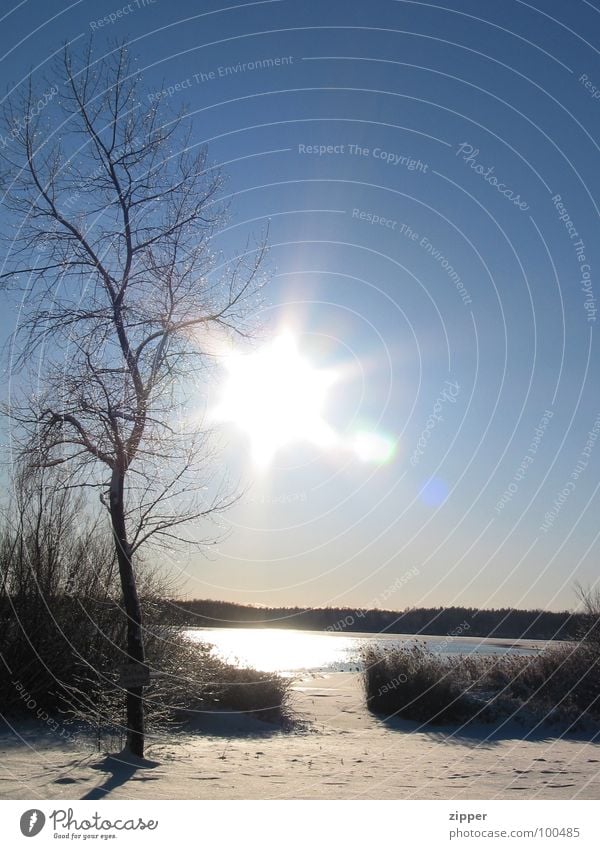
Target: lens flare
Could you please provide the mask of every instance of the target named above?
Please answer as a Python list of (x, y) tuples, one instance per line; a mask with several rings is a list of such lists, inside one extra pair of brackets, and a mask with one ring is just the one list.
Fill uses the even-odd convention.
[(363, 462), (381, 464), (389, 462), (394, 456), (396, 448), (394, 441), (388, 437), (374, 432), (361, 431), (355, 435), (352, 441), (352, 448), (357, 457)]
[(439, 506), (446, 500), (449, 491), (446, 483), (443, 479), (435, 477), (425, 481), (423, 485), (420, 493), (422, 501), (429, 506)]

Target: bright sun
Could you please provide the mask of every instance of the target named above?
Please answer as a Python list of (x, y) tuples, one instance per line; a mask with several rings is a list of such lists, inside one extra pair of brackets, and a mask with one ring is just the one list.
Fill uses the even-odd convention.
[(250, 354), (233, 354), (225, 363), (228, 375), (224, 385), (220, 403), (215, 411), (215, 416), (222, 421), (233, 423), (246, 432), (250, 440), (253, 461), (258, 465), (266, 466), (281, 448), (293, 442), (307, 442), (320, 447), (331, 447), (337, 440), (335, 432), (321, 416), (329, 389), (336, 378), (335, 372), (315, 369), (301, 356), (294, 338), (288, 333), (283, 333), (262, 349)]

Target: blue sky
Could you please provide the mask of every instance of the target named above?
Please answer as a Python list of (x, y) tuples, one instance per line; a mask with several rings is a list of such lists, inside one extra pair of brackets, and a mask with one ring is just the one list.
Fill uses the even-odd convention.
[[(1, 24), (0, 45), (6, 87), (19, 86), (33, 66), (36, 80), (52, 83), (51, 58), (65, 40), (83, 43), (92, 31), (99, 56), (114, 39), (128, 39), (143, 76), (148, 101), (160, 91), (175, 108), (187, 106), (197, 142), (208, 142), (211, 160), (225, 164), (233, 217), (219, 244), (233, 252), (269, 222), (272, 278), (263, 315), (266, 331), (293, 328), (303, 354), (317, 368), (339, 369), (349, 376), (331, 389), (325, 415), (341, 434), (364, 428), (392, 436), (398, 447), (393, 461), (378, 467), (296, 443), (278, 454), (270, 468), (259, 473), (248, 463), (246, 435), (227, 427), (223, 463), (247, 488), (247, 495), (224, 519), (230, 534), (208, 558), (179, 556), (186, 594), (264, 604), (466, 605), (572, 608), (574, 580), (589, 584), (598, 578), (598, 487), (600, 464), (597, 320), (600, 86), (600, 12), (587, 2), (463, 2), (441, 5), (390, 0), (317, 2), (201, 3), (40, 2), (17, 4)], [(4, 315), (4, 335), (14, 326), (15, 315)], [(209, 405), (219, 389), (206, 387)], [(412, 569), (400, 590), (392, 587)]]

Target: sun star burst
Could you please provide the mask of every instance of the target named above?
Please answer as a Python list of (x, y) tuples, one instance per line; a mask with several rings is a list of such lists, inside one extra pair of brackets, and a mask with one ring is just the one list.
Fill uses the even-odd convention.
[(336, 377), (335, 372), (315, 368), (300, 354), (297, 343), (290, 333), (283, 333), (263, 348), (250, 354), (232, 354), (225, 363), (227, 374), (220, 402), (214, 414), (220, 421), (232, 423), (244, 431), (249, 438), (253, 461), (260, 466), (268, 465), (280, 449), (294, 442), (306, 442), (325, 449), (335, 444), (337, 437), (322, 415), (329, 390)]

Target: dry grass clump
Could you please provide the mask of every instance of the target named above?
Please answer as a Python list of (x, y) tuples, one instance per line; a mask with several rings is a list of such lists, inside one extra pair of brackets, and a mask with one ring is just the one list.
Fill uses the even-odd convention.
[(512, 654), (447, 657), (431, 652), (425, 644), (388, 651), (371, 646), (363, 654), (364, 671), (363, 678), (368, 708), (376, 713), (407, 718), (430, 724), (471, 720), (494, 721), (514, 718), (531, 725), (544, 722), (557, 723), (565, 727), (578, 728), (597, 725), (600, 720), (600, 655), (592, 644), (575, 642), (546, 648), (537, 655), (520, 655)]
[[(162, 624), (146, 634), (147, 661), (151, 671), (150, 685), (144, 689), (147, 731), (159, 733), (189, 727), (201, 727), (204, 714), (224, 711), (250, 715), (270, 723), (284, 723), (288, 718), (287, 707), (290, 691), (291, 679), (247, 668), (238, 668), (222, 661), (214, 655), (210, 645), (192, 642), (179, 630)], [(98, 670), (91, 672), (75, 686), (71, 686), (63, 697), (68, 724), (76, 723), (93, 730), (98, 749), (112, 742), (118, 745), (123, 733), (123, 692), (113, 668), (102, 673)]]
[[(162, 709), (181, 719), (200, 711), (219, 709), (253, 714), (269, 721), (277, 721), (284, 718), (289, 697), (291, 680), (273, 673), (267, 673), (248, 668), (239, 668), (223, 661), (214, 655), (210, 645), (190, 642), (182, 633), (169, 628), (169, 632), (160, 646), (156, 659), (155, 672), (157, 676), (148, 690), (148, 699), (157, 701)], [(152, 663), (152, 649), (148, 655)]]
[(432, 652), (423, 645), (418, 644), (410, 647), (388, 651), (372, 646), (367, 647), (363, 653), (364, 672), (363, 679), (368, 706), (373, 712), (400, 716), (426, 723), (440, 723), (465, 720), (471, 711), (468, 696), (469, 681), (458, 660), (442, 657)]
[[(114, 544), (100, 524), (82, 515), (82, 505), (66, 492), (43, 491), (35, 508), (28, 508), (17, 525), (0, 520), (0, 714), (39, 722), (67, 739), (72, 734), (64, 723), (75, 723), (85, 731), (92, 730), (99, 741), (122, 734), (124, 719), (124, 692), (119, 683), (119, 669), (128, 661), (124, 649), (127, 624), (114, 559)], [(191, 643), (181, 631), (169, 626), (169, 609), (163, 603), (173, 590), (170, 584), (138, 557), (138, 585), (144, 612), (144, 637), (147, 661), (153, 676), (144, 693), (147, 705), (147, 726), (149, 730), (184, 722), (200, 711), (228, 710), (253, 713), (272, 722), (284, 715), (290, 681), (250, 669), (239, 669), (218, 660), (208, 647)]]
[(535, 723), (548, 722), (578, 728), (596, 724), (600, 719), (600, 656), (588, 643), (573, 643), (548, 647), (535, 656), (506, 656), (473, 658), (465, 662), (471, 666), (471, 676), (475, 686), (486, 694), (492, 694), (488, 706), (492, 718), (513, 715)]

